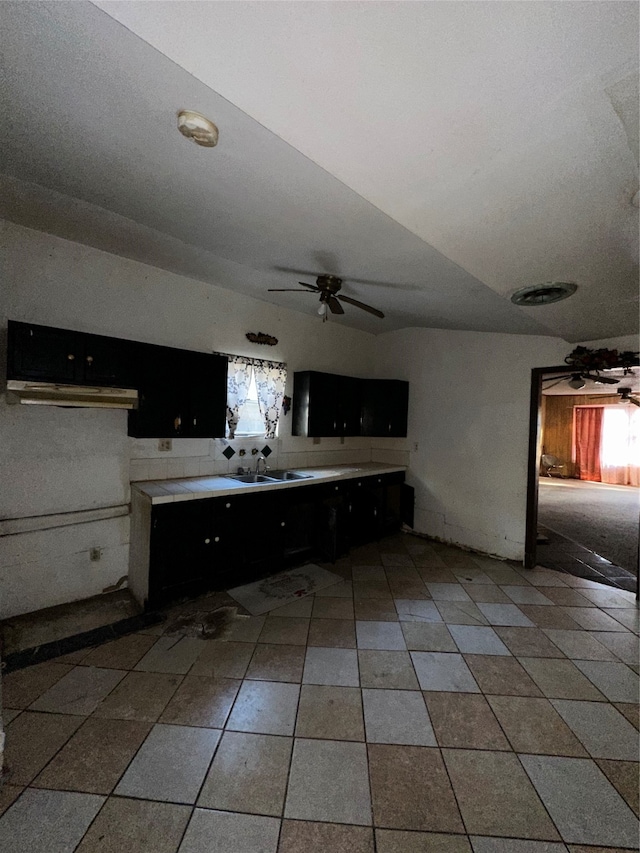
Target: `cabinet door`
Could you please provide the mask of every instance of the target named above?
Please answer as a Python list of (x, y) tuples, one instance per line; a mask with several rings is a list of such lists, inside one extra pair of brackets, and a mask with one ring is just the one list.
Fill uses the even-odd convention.
[(183, 394), (180, 385), (177, 360), (175, 356), (176, 350), (155, 345), (141, 344), (138, 349), (140, 364), (139, 395), (138, 409), (129, 412), (129, 423), (128, 434), (140, 438), (171, 438), (180, 436), (186, 415), (184, 408)]
[(348, 501), (349, 519), (349, 538), (351, 544), (361, 544), (379, 539), (380, 533), (380, 525), (384, 510), (384, 485), (374, 483), (375, 478), (363, 478), (349, 481), (350, 485)]
[(337, 376), (337, 395), (338, 399), (337, 408), (337, 426), (336, 435), (345, 436), (360, 436), (361, 430), (362, 394), (363, 380), (357, 378), (345, 376)]
[(292, 434), (305, 436), (324, 437), (339, 435), (338, 426), (339, 419), (338, 406), (338, 377), (332, 374), (310, 371), (294, 373), (293, 424)]
[(182, 386), (185, 398), (183, 407), (185, 414), (181, 437), (205, 438), (224, 437), (225, 431), (227, 391), (227, 359), (221, 356), (197, 352), (186, 352), (179, 360), (179, 372), (182, 376)]
[(84, 380), (87, 384), (92, 384), (109, 387), (136, 388), (138, 379), (137, 370), (136, 346), (134, 342), (97, 335), (86, 334), (82, 336), (84, 345), (82, 360)]
[(82, 336), (75, 332), (43, 326), (9, 321), (8, 326), (8, 354), (7, 375), (8, 379), (19, 379), (74, 384), (82, 381), (83, 356)]
[(363, 435), (374, 437), (405, 437), (407, 433), (408, 389), (408, 383), (400, 380), (363, 380), (363, 413), (362, 417)]

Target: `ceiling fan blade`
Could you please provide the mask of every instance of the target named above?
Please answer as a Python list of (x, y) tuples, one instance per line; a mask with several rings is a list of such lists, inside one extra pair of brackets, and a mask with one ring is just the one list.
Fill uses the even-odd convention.
[[(570, 377), (561, 377), (557, 379), (556, 380), (553, 384), (545, 386), (543, 389), (545, 392), (549, 390), (564, 381)], [(548, 381), (550, 380), (548, 379), (544, 380), (543, 381), (543, 382)]]
[(632, 396), (628, 397), (629, 401), (635, 405), (640, 407), (640, 400)]
[(342, 301), (351, 304), (376, 316), (383, 319), (385, 315), (380, 311), (372, 307), (350, 297), (346, 296), (340, 296), (340, 295), (336, 298)]
[(329, 296), (326, 302), (331, 312), (335, 314), (345, 314), (344, 310), (338, 301), (334, 296)]
[(298, 292), (309, 293), (313, 291), (302, 290), (298, 288), (283, 288), (277, 289), (269, 288), (267, 292)]
[[(551, 376), (543, 378), (542, 381), (543, 382), (555, 381), (558, 382), (569, 378), (574, 374), (568, 374), (560, 376)], [(552, 387), (554, 386), (549, 386)]]
[(312, 290), (316, 292), (320, 292), (320, 288), (315, 285), (313, 285), (300, 281), (299, 284), (303, 285), (303, 286)]

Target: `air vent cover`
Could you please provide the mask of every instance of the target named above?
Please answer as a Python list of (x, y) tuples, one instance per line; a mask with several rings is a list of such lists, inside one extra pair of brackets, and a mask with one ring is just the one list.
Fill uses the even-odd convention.
[(577, 289), (577, 284), (570, 282), (561, 282), (553, 281), (520, 289), (511, 296), (511, 301), (517, 305), (528, 306), (536, 306), (548, 304), (560, 301), (572, 295)]

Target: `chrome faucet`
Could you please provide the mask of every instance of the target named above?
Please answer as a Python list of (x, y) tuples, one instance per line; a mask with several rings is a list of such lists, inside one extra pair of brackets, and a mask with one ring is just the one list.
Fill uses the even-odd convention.
[(255, 472), (257, 476), (260, 472), (260, 461), (264, 462), (264, 475), (269, 469), (267, 465), (266, 458), (261, 454), (257, 457)]

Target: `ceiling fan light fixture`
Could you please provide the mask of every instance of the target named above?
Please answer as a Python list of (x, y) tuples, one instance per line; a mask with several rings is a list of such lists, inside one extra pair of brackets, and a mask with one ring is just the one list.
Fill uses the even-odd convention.
[(552, 281), (519, 289), (511, 296), (511, 300), (514, 304), (527, 307), (535, 307), (560, 301), (569, 297), (575, 293), (578, 285), (574, 282), (568, 282)]
[(578, 373), (572, 375), (571, 379), (569, 380), (568, 385), (572, 388), (577, 390), (581, 389), (585, 387), (586, 383), (582, 376)]
[(182, 135), (199, 145), (205, 147), (215, 147), (218, 141), (219, 133), (217, 126), (210, 120), (198, 112), (190, 110), (180, 110), (178, 113), (178, 129)]

